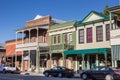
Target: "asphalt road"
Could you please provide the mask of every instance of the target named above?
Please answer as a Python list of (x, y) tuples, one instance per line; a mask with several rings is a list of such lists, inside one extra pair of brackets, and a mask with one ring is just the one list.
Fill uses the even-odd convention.
[(50, 77), (39, 76), (33, 75), (28, 75), (14, 74), (0, 74), (0, 80), (83, 80), (79, 78), (64, 78)]

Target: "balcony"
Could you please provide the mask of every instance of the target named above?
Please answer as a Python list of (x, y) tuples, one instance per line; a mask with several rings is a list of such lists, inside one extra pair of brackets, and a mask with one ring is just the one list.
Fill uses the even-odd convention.
[(48, 46), (48, 44), (47, 43), (43, 43), (33, 42), (34, 43), (30, 43), (18, 44), (16, 46), (16, 51), (27, 50), (33, 50), (37, 49), (38, 46), (43, 46), (41, 47)]
[(54, 50), (58, 50), (56, 51), (61, 50), (73, 50), (74, 49), (74, 45), (66, 44), (62, 45), (64, 44), (61, 44), (57, 45), (52, 45), (51, 48), (52, 52)]

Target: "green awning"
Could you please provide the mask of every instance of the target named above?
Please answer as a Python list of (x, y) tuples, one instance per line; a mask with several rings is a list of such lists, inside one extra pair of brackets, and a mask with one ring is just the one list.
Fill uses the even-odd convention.
[(65, 55), (78, 54), (82, 55), (89, 54), (95, 54), (93, 53), (98, 54), (105, 54), (106, 55), (108, 51), (112, 50), (109, 48), (96, 48), (94, 49), (89, 49), (77, 50), (72, 50), (64, 51), (64, 55), (67, 56)]

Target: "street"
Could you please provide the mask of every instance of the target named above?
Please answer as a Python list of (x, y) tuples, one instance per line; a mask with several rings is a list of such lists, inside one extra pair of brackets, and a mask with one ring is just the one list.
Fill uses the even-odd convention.
[(0, 74), (0, 80), (81, 80), (83, 79), (75, 78), (64, 78), (50, 77), (39, 76), (33, 75), (28, 75), (14, 74)]

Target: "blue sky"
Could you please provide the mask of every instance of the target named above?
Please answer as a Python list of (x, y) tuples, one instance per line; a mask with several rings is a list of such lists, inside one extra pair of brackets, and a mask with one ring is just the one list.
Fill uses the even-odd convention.
[(42, 15), (44, 16), (49, 15), (55, 18), (60, 19), (67, 21), (74, 20), (78, 20), (78, 21), (83, 19), (90, 11), (94, 10), (99, 12), (103, 12), (104, 9), (106, 4), (108, 4), (110, 8), (111, 7), (115, 6), (119, 4), (119, 0), (0, 0), (0, 33), (0, 43), (4, 43), (6, 41), (10, 40), (15, 39), (16, 35), (15, 34), (15, 30), (21, 28), (25, 27), (25, 22), (33, 19), (37, 14)]

